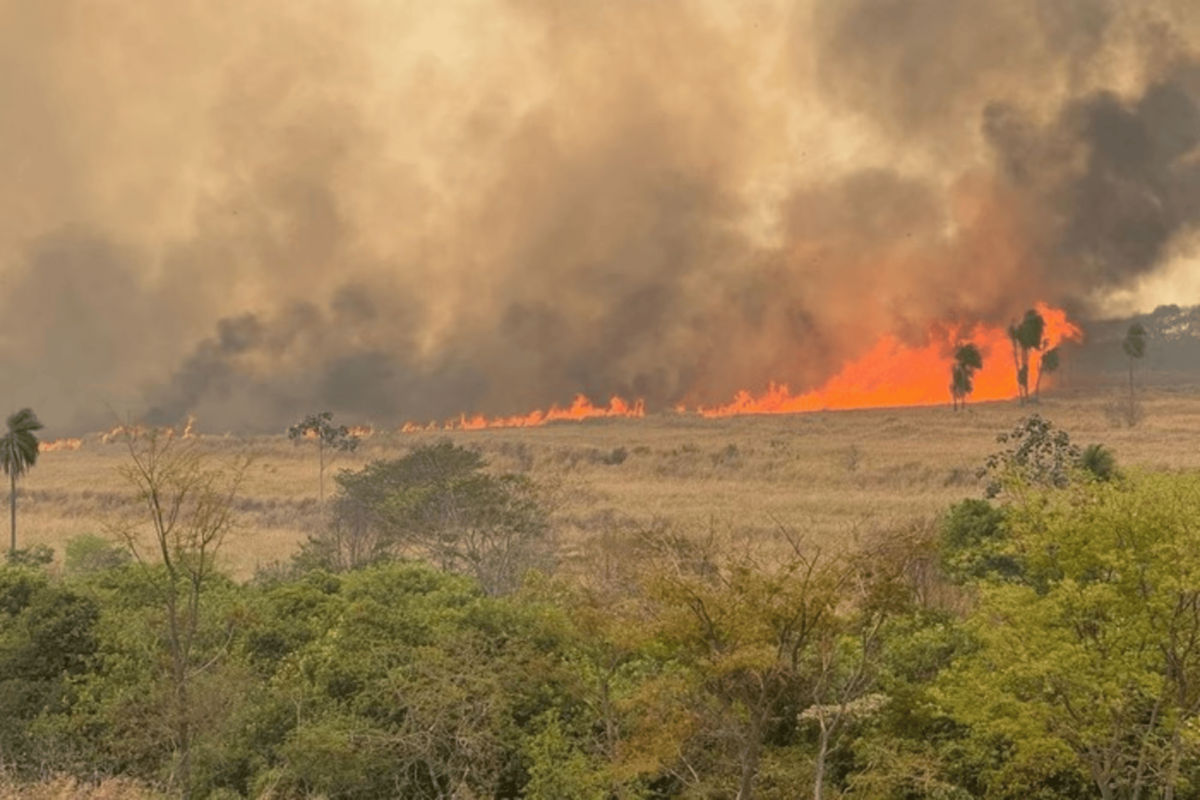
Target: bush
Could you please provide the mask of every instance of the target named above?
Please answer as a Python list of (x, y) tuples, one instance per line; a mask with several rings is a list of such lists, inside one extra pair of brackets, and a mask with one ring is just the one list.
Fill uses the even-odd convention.
[(7, 562), (10, 566), (19, 567), (41, 567), (51, 564), (54, 560), (54, 549), (44, 544), (39, 544), (7, 552)]
[(103, 537), (93, 534), (82, 534), (67, 541), (64, 554), (64, 564), (66, 572), (73, 575), (85, 575), (117, 568), (132, 560), (129, 551), (124, 547), (113, 543)]
[(343, 472), (336, 478), (341, 490), (331, 507), (329, 528), (308, 540), (299, 557), (300, 564), (338, 571), (416, 554), (443, 569), (474, 576), (488, 594), (501, 594), (515, 589), (526, 570), (546, 564), (549, 554), (549, 515), (542, 489), (528, 477), (513, 473), (490, 475), (480, 453), (445, 442), (418, 447), (401, 459), (373, 462), (358, 472)]
[(1115, 454), (1103, 445), (1098, 443), (1089, 445), (1082, 453), (1080, 459), (1080, 467), (1100, 481), (1110, 481), (1120, 476), (1117, 469)]

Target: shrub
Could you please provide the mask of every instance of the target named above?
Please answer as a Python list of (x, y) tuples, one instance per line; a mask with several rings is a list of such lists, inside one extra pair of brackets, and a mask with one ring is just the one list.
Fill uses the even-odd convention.
[(29, 547), (9, 551), (7, 555), (7, 562), (10, 566), (19, 567), (41, 567), (51, 564), (54, 559), (54, 549), (44, 544), (37, 544)]
[(549, 515), (542, 489), (525, 475), (510, 473), (494, 475), (485, 472), (486, 463), (478, 452), (444, 442), (417, 448), (401, 459), (373, 462), (358, 472), (342, 472), (336, 479), (342, 490), (332, 504), (329, 527), (306, 543), (299, 558), (302, 564), (336, 570), (351, 569), (405, 555), (418, 555), (446, 570), (472, 575), (490, 595), (514, 590), (527, 569), (544, 564), (548, 555)]
[(1100, 481), (1110, 481), (1120, 476), (1117, 469), (1115, 454), (1103, 445), (1096, 443), (1085, 448), (1080, 457), (1080, 467)]
[(64, 566), (68, 574), (79, 575), (90, 574), (119, 567), (131, 561), (131, 555), (127, 549), (111, 542), (103, 537), (93, 534), (82, 534), (67, 541), (64, 554)]

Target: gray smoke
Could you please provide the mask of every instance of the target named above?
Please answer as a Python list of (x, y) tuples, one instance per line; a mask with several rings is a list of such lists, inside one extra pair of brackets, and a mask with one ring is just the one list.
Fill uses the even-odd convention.
[(739, 389), (761, 390), (772, 380), (811, 388), (888, 332), (919, 342), (932, 322), (985, 320), (1006, 324), (1037, 299), (1085, 314), (1185, 252), (1200, 214), (1200, 8), (1172, 0), (1131, 5), (1109, 0), (794, 0), (570, 4), (547, 0), (388, 5), (359, 0), (174, 1), (143, 9), (0, 1), (0, 358), (0, 390), (13, 407), (33, 405), (55, 435), (107, 426), (114, 414), (167, 422), (195, 413), (203, 430), (278, 430), (317, 409), (384, 424), (477, 413), (513, 414), (586, 396), (644, 398), (650, 408), (726, 401)]

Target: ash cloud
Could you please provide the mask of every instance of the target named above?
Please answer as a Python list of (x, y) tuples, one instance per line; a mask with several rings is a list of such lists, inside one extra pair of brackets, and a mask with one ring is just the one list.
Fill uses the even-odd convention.
[(383, 6), (363, 0), (167, 3), (149, 13), (51, 1), (0, 4), (0, 208), (0, 397), (38, 409), (54, 435), (106, 426), (114, 413), (166, 422), (194, 413), (205, 430), (279, 430), (314, 409), (385, 424), (477, 413), (519, 414), (576, 396), (644, 398), (651, 409), (722, 401), (779, 380), (801, 389), (817, 385), (888, 332), (919, 342), (933, 322), (986, 320), (1005, 324), (1038, 299), (1085, 313), (1165, 267), (1195, 232), (1200, 206), (1200, 12), (1188, 3), (907, 0), (786, 0), (579, 4), (526, 0)]

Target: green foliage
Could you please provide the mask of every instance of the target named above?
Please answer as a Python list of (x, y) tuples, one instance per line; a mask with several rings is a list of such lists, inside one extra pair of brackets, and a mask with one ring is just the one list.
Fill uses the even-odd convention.
[(39, 443), (35, 433), (44, 427), (32, 410), (27, 407), (10, 415), (6, 420), (7, 432), (0, 440), (0, 467), (7, 474), (15, 478), (20, 477), (37, 463), (39, 451)]
[(606, 800), (610, 796), (605, 776), (585, 753), (580, 750), (564, 732), (556, 711), (550, 711), (538, 719), (536, 726), (541, 729), (527, 740), (523, 748), (524, 756), (529, 762), (529, 779), (523, 796), (529, 800), (559, 800), (563, 798), (578, 798), (582, 800)]
[(1005, 580), (1017, 579), (1024, 573), (1020, 561), (1010, 552), (1004, 512), (985, 500), (967, 499), (951, 507), (943, 520), (941, 528), (941, 561), (943, 568), (951, 578), (960, 581), (981, 579), (990, 577)]
[(260, 764), (248, 764), (248, 787), (268, 782), (285, 795), (321, 794), (343, 797), (397, 797), (494, 796), (517, 775), (523, 752), (521, 724), (530, 724), (547, 710), (556, 678), (555, 660), (547, 654), (558, 646), (553, 635), (546, 639), (537, 611), (529, 615), (515, 605), (486, 598), (471, 580), (415, 564), (383, 564), (342, 576), (310, 574), (297, 583), (272, 586), (255, 602), (256, 621), (243, 641), (268, 691), (259, 707), (243, 721), (244, 738), (234, 750), (265, 755)]
[(67, 573), (73, 575), (82, 575), (114, 569), (130, 562), (133, 557), (125, 547), (115, 544), (107, 538), (93, 534), (83, 534), (67, 540), (64, 551), (64, 566)]
[(65, 764), (53, 762), (53, 749), (34, 724), (40, 717), (65, 714), (71, 708), (71, 680), (87, 671), (97, 647), (95, 628), (100, 611), (94, 600), (68, 588), (51, 584), (44, 574), (24, 569), (0, 568), (0, 761), (10, 769), (34, 770), (43, 766), (61, 770)]
[(390, 461), (377, 461), (356, 472), (343, 471), (337, 478), (341, 491), (333, 503), (330, 529), (310, 539), (301, 555), (302, 563), (338, 570), (350, 569), (407, 554), (421, 556), (443, 569), (473, 576), (490, 595), (513, 591), (526, 571), (548, 559), (549, 515), (540, 488), (525, 476), (509, 473), (494, 476), (485, 471), (486, 464), (477, 452), (443, 442), (416, 448), (405, 457)]
[(54, 559), (54, 549), (44, 544), (37, 544), (30, 547), (10, 550), (7, 554), (7, 564), (16, 567), (44, 567), (53, 563)]
[(1194, 476), (1141, 477), (1130, 485), (1081, 481), (1068, 492), (1050, 492), (1021, 504), (1008, 519), (1014, 543), (1026, 556), (1029, 584), (993, 584), (983, 590), (970, 626), (979, 648), (953, 666), (942, 686), (943, 700), (978, 742), (1002, 742), (1009, 753), (989, 779), (996, 796), (1027, 794), (1057, 783), (1093, 783), (1092, 797), (1159, 796), (1185, 788), (1185, 767), (1196, 751), (1190, 732), (1200, 711), (1200, 654), (1194, 646), (1200, 615), (1200, 485)]
[(1109, 481), (1118, 478), (1120, 474), (1117, 468), (1116, 457), (1112, 450), (1099, 443), (1095, 443), (1087, 446), (1080, 455), (1079, 464), (1084, 471), (1100, 481)]

